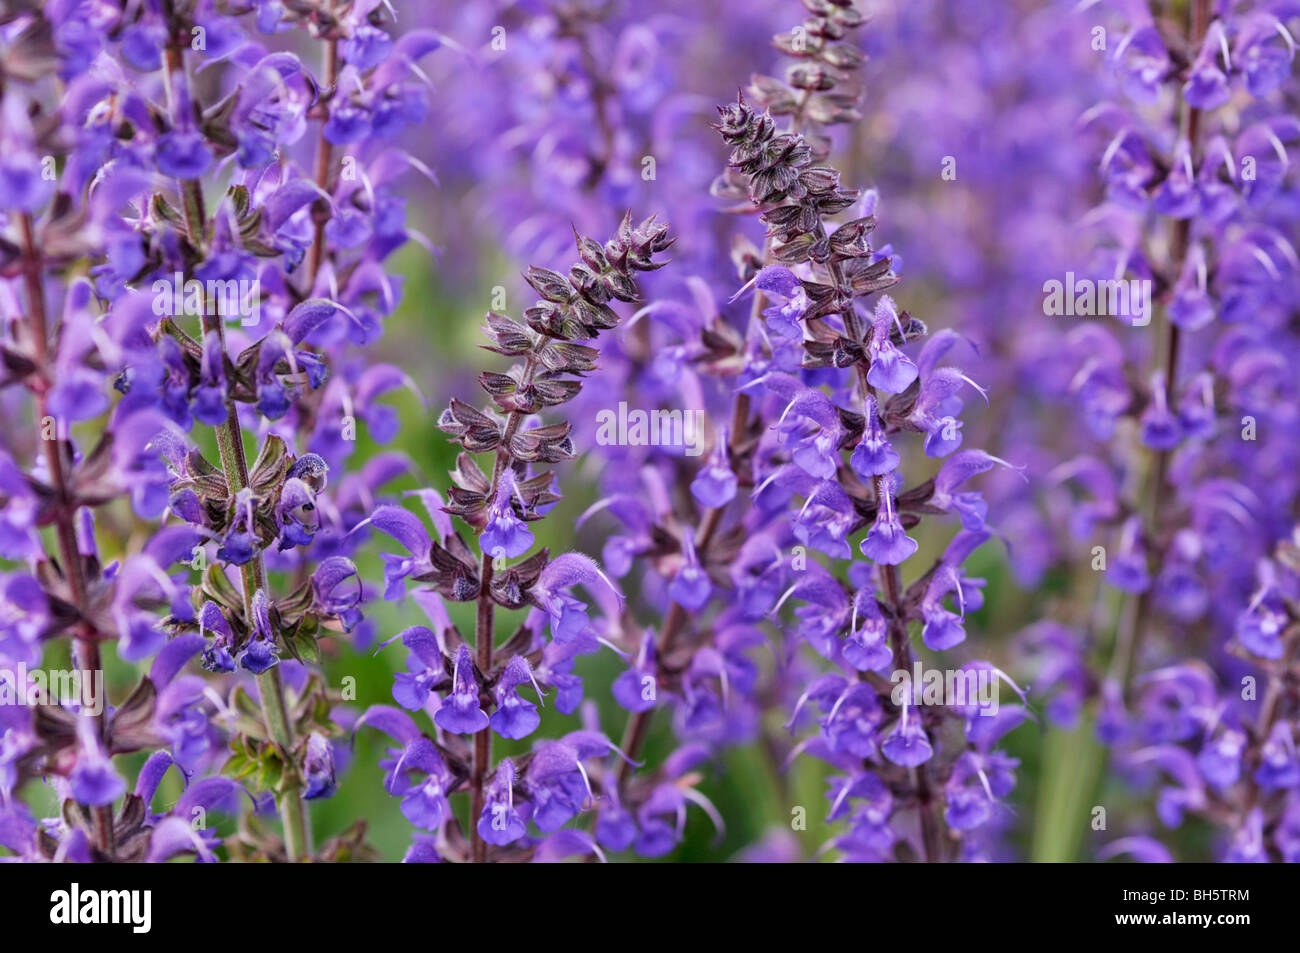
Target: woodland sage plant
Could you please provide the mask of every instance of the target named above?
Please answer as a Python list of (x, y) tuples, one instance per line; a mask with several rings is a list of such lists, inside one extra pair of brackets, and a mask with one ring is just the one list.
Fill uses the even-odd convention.
[[(803, 558), (784, 597), (805, 604), (795, 611), (795, 632), (833, 665), (807, 682), (796, 703), (790, 726), (797, 729), (815, 708), (818, 732), (799, 747), (839, 769), (828, 793), (830, 821), (848, 821), (834, 845), (855, 859), (886, 859), (901, 849), (936, 862), (970, 846), (961, 833), (979, 830), (1014, 784), (1015, 760), (993, 749), (998, 739), (1024, 717), (1019, 705), (985, 712), (974, 692), (949, 706), (917, 708), (918, 693), (898, 690), (897, 671), (910, 680), (917, 670), (910, 629), (915, 621), (927, 649), (942, 653), (965, 641), (964, 615), (981, 606), (983, 580), (967, 577), (962, 564), (990, 536), (985, 527), (986, 505), (965, 481), (1004, 462), (980, 450), (960, 450), (963, 391), (984, 391), (957, 368), (940, 363), (961, 338), (951, 331), (934, 335), (913, 359), (903, 349), (926, 334), (926, 326), (881, 293), (900, 281), (887, 254), (876, 254), (869, 243), (878, 198), (841, 187), (839, 171), (817, 161), (820, 151), (797, 128), (812, 91), (834, 89), (844, 67), (860, 62), (855, 47), (833, 42), (861, 22), (851, 4), (811, 4), (818, 15), (810, 44), (801, 47), (794, 32), (777, 41), (805, 60), (789, 70), (790, 87), (769, 79), (759, 84), (763, 100), (782, 104), (797, 120), (789, 131), (779, 133), (773, 116), (741, 101), (720, 110), (719, 133), (731, 148), (730, 166), (765, 222), (772, 264), (757, 272), (752, 284), (773, 303), (763, 310), (770, 352), (750, 385), (777, 395), (780, 413), (773, 422), (783, 449), (765, 461), (758, 488), (795, 506), (794, 533), (804, 547), (828, 556), (829, 566)], [(934, 563), (905, 580), (902, 568), (919, 550), (908, 531), (929, 514), (956, 516), (961, 527)], [(895, 441), (908, 431), (919, 436), (924, 457), (945, 460), (933, 474), (908, 482)], [(965, 664), (960, 683), (974, 685), (963, 673), (1006, 678), (987, 662)], [(852, 210), (853, 217), (838, 223), (831, 216)], [(853, 546), (848, 540), (865, 528), (868, 532)], [(852, 108), (842, 100), (821, 109)], [(867, 562), (852, 562), (856, 547)]]
[[(553, 690), (557, 710), (570, 713), (582, 700), (582, 680), (572, 674), (573, 657), (596, 648), (587, 609), (573, 587), (604, 587), (623, 597), (590, 557), (575, 551), (551, 557), (544, 548), (523, 559), (536, 541), (529, 527), (559, 500), (550, 466), (575, 455), (568, 422), (541, 423), (540, 412), (570, 402), (581, 390), (580, 376), (595, 369), (596, 349), (581, 343), (619, 326), (613, 303), (638, 299), (637, 274), (663, 266), (653, 258), (672, 244), (667, 225), (649, 219), (634, 227), (628, 216), (605, 244), (574, 233), (579, 258), (565, 274), (534, 266), (525, 276), (540, 298), (525, 314), (526, 327), (503, 314), (488, 313), (484, 330), (491, 351), (520, 360), (505, 373), (486, 370), (478, 379), (494, 406), (481, 410), (454, 398), (437, 423), (463, 447), (444, 505), (432, 489), (422, 492), (435, 528), (434, 537), (406, 508), (381, 507), (366, 522), (400, 542), (408, 554), (385, 556), (385, 596), (402, 595), (406, 580), (430, 584), (434, 596), (424, 603), (434, 627), (414, 626), (395, 636), (411, 652), (410, 672), (399, 673), (393, 694), (403, 708), (419, 711), (441, 698), (432, 714), (438, 737), (423, 735), (408, 714), (388, 706), (371, 707), (362, 720), (389, 733), (401, 745), (387, 765), (386, 787), (415, 826), (436, 835), (413, 847), (421, 860), (444, 855), (477, 862), (508, 857), (522, 849), (564, 855), (578, 849), (600, 850), (583, 831), (568, 829), (539, 844), (526, 835), (530, 819), (544, 833), (556, 832), (596, 796), (583, 763), (618, 750), (599, 730), (580, 730), (542, 743), (524, 758), (492, 760), (492, 734), (515, 740), (530, 737), (542, 724), (538, 706), (519, 692)], [(476, 604), (473, 651), (449, 620), (438, 597)], [(532, 609), (522, 627), (499, 649), (495, 644), (495, 609)], [(472, 828), (466, 833), (453, 818), (446, 798), (460, 790), (470, 791)], [(477, 534), (477, 556), (445, 515), (457, 516)], [(470, 453), (494, 453), (490, 475), (479, 468)]]
[[(299, 660), (316, 653), (319, 636), (357, 627), (362, 590), (350, 553), (360, 486), (343, 473), (358, 427), (366, 427), (368, 402), (402, 377), (391, 368), (357, 366), (349, 355), (374, 337), (400, 297), (400, 280), (385, 273), (384, 260), (407, 238), (393, 177), (422, 163), (387, 143), (424, 112), (416, 61), (440, 44), (429, 32), (392, 39), (377, 3), (233, 6), (165, 0), (143, 4), (10, 4), (3, 19), (4, 223), (4, 385), (27, 394), (27, 427), (8, 416), (3, 454), (6, 557), (26, 564), (4, 574), (4, 677), (39, 668), (52, 640), (68, 639), (77, 672), (102, 674), (104, 646), (145, 671), (129, 694), (6, 708), (0, 791), (6, 848), (28, 859), (157, 861), (183, 851), (211, 861), (221, 843), (205, 811), (236, 808), (241, 787), (261, 810), (273, 798), (281, 833), (251, 820), (226, 847), (230, 855), (287, 860), (344, 856), (360, 845), (361, 827), (316, 848), (312, 845), (307, 802), (334, 794), (332, 694)], [(15, 794), (35, 776), (50, 782), (62, 808), (54, 819), (38, 820)], [(152, 812), (153, 792), (174, 765), (188, 790), (165, 815)], [(291, 32), (310, 36), (320, 72), (292, 52), (265, 45)], [(151, 753), (133, 782), (113, 759), (136, 751)], [(99, 542), (103, 523), (127, 530), (102, 557)], [(378, 484), (393, 474), (382, 468), (358, 476)], [(184, 673), (194, 658), (213, 678)]]

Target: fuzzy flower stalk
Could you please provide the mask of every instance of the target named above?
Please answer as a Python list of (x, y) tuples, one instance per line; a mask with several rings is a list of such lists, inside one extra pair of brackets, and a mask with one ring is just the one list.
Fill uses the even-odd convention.
[[(994, 747), (1025, 716), (1022, 706), (983, 707), (973, 694), (947, 705), (918, 705), (919, 692), (898, 691), (898, 672), (911, 679), (918, 656), (912, 642), (914, 629), (929, 652), (946, 653), (966, 641), (965, 614), (981, 607), (983, 580), (967, 577), (963, 563), (989, 536), (984, 502), (965, 482), (1005, 462), (962, 444), (960, 415), (966, 391), (984, 392), (957, 368), (941, 363), (962, 338), (940, 331), (911, 355), (912, 345), (927, 335), (925, 326), (881, 293), (900, 281), (888, 256), (875, 253), (869, 242), (877, 198), (841, 187), (839, 171), (819, 161), (825, 153), (798, 132), (778, 132), (772, 115), (742, 101), (720, 109), (719, 133), (732, 150), (729, 163), (761, 214), (777, 264), (762, 268), (752, 283), (773, 302), (763, 313), (770, 354), (751, 386), (776, 398), (781, 408), (771, 425), (781, 446), (761, 464), (756, 492), (795, 509), (794, 531), (802, 547), (825, 555), (825, 563), (802, 556), (792, 561), (793, 581), (780, 602), (796, 602), (794, 635), (830, 664), (805, 684), (791, 716), (792, 731), (814, 722), (817, 730), (798, 749), (829, 762), (839, 773), (830, 781), (828, 820), (845, 825), (831, 846), (860, 861), (913, 857), (935, 862), (978, 854), (980, 829), (994, 817), (1014, 783), (1016, 761)], [(918, 543), (908, 532), (945, 514), (961, 525), (937, 559), (918, 567)], [(906, 476), (902, 441), (909, 433), (924, 458), (944, 461), (927, 475)], [(858, 22), (850, 4), (815, 3), (831, 25)], [(1004, 677), (990, 664), (973, 660), (960, 668), (963, 680)], [(853, 217), (838, 223), (832, 217), (851, 209)]]
[[(1, 194), (5, 384), (28, 391), (37, 417), (34, 430), (6, 429), (2, 461), (6, 555), (26, 560), (29, 570), (4, 574), (0, 661), (38, 667), (53, 639), (70, 637), (80, 676), (103, 686), (102, 647), (111, 643), (120, 662), (147, 668), (132, 691), (116, 701), (97, 693), (4, 710), (0, 787), (5, 846), (27, 860), (162, 861), (174, 856), (295, 861), (366, 851), (357, 829), (314, 847), (306, 802), (335, 792), (333, 696), (303, 661), (320, 655), (320, 635), (358, 629), (362, 596), (349, 542), (359, 497), (392, 475), (391, 466), (360, 477), (342, 473), (350, 449), (324, 438), (338, 422), (317, 394), (362, 391), (367, 379), (394, 377), (381, 365), (334, 375), (351, 348), (373, 339), (398, 296), (382, 262), (407, 236), (387, 184), (410, 158), (380, 141), (419, 119), (423, 91), (408, 84), (414, 62), (439, 45), (429, 34), (390, 37), (376, 3), (231, 9), (187, 0), (128, 5), (77, 3), (8, 7), (2, 25), (3, 190)], [(254, 819), (226, 843), (190, 812), (239, 811), (243, 792), (258, 814), (279, 813), (279, 832)], [(60, 818), (38, 822), (15, 794), (21, 784), (45, 777), (65, 804)], [(294, 29), (311, 35), (322, 53), (319, 77), (296, 54), (265, 45)], [(153, 814), (152, 800), (173, 766), (184, 793), (169, 813)], [(115, 755), (150, 752), (133, 785), (120, 774)], [(39, 459), (23, 474), (11, 453), (35, 448)], [(49, 526), (56, 545), (46, 549), (37, 531)], [(200, 663), (210, 680), (185, 672)]]
[[(1088, 632), (1035, 630), (1042, 662), (1057, 674), (1038, 687), (1070, 702), (1054, 714), (1073, 722), (1088, 694), (1097, 696), (1095, 731), (1135, 790), (1158, 788), (1155, 813), (1167, 828), (1180, 827), (1188, 814), (1203, 814), (1221, 830), (1216, 855), (1231, 861), (1293, 859), (1297, 785), (1294, 707), (1285, 686), (1294, 677), (1293, 574), (1288, 556), (1297, 498), (1297, 389), (1285, 367), (1297, 352), (1294, 303), (1300, 267), (1295, 248), (1295, 185), (1289, 153), (1300, 133), (1288, 96), (1294, 91), (1295, 6), (1266, 3), (1228, 5), (1192, 0), (1167, 17), (1148, 3), (1116, 3), (1108, 57), (1114, 94), (1082, 116), (1081, 128), (1100, 135), (1098, 171), (1105, 198), (1088, 216), (1093, 241), (1092, 273), (1149, 285), (1148, 308), (1109, 322), (1088, 324), (1065, 332), (1055, 376), (1064, 381), (1088, 447), (1053, 473), (1070, 533), (1103, 583)], [(1098, 847), (1098, 855), (1167, 861), (1173, 854), (1135, 817), (1126, 836)]]
[[(639, 299), (638, 274), (663, 267), (654, 257), (672, 244), (666, 225), (648, 219), (635, 227), (628, 215), (612, 239), (603, 243), (575, 233), (578, 259), (565, 273), (531, 267), (524, 277), (540, 298), (519, 323), (504, 314), (489, 312), (484, 328), (489, 350), (517, 360), (506, 372), (484, 371), (478, 381), (493, 403), (483, 410), (453, 398), (438, 423), (462, 447), (445, 505), (434, 490), (420, 491), (434, 525), (433, 536), (409, 510), (382, 506), (367, 522), (401, 542), (408, 556), (386, 556), (385, 593), (389, 599), (401, 597), (407, 580), (430, 585), (416, 595), (434, 625), (413, 627), (393, 637), (409, 650), (411, 675), (399, 675), (392, 694), (402, 708), (429, 714), (434, 735), (421, 732), (407, 712), (382, 705), (369, 710), (362, 720), (388, 733), (401, 747), (393, 750), (386, 787), (415, 826), (435, 836), (417, 836), (408, 860), (444, 858), (475, 862), (534, 859), (600, 851), (594, 840), (579, 829), (558, 830), (596, 797), (585, 762), (608, 757), (617, 748), (594, 727), (538, 743), (528, 755), (492, 762), (492, 736), (518, 740), (534, 735), (548, 688), (560, 713), (573, 712), (583, 701), (582, 679), (572, 673), (574, 658), (599, 648), (586, 604), (573, 591), (580, 585), (617, 611), (621, 596), (591, 558), (573, 551), (552, 558), (545, 548), (532, 553), (534, 536), (529, 527), (561, 499), (548, 466), (574, 457), (568, 421), (542, 422), (541, 414), (576, 398), (599, 353), (586, 342), (620, 324), (613, 303)], [(442, 599), (476, 604), (472, 647), (448, 620)], [(495, 645), (497, 609), (530, 610), (522, 626), (502, 646)], [(452, 815), (448, 797), (462, 790), (470, 795), (469, 832)], [(459, 518), (476, 536), (473, 548), (453, 526), (447, 514)], [(492, 467), (485, 473), (470, 454), (493, 453)]]
[[(784, 552), (798, 543), (788, 511), (755, 491), (755, 461), (777, 450), (768, 427), (781, 406), (752, 387), (764, 361), (762, 317), (766, 293), (740, 303), (733, 319), (731, 304), (714, 300), (707, 269), (691, 277), (680, 294), (661, 297), (639, 313), (641, 337), (621, 349), (625, 389), (617, 395), (630, 403), (673, 408), (684, 398), (701, 407), (700, 419), (715, 422), (710, 439), (695, 447), (702, 461), (669, 448), (607, 446), (606, 495), (587, 512), (607, 512), (621, 523), (621, 531), (606, 542), (606, 564), (620, 576), (636, 577), (643, 607), (658, 624), (613, 634), (631, 659), (613, 685), (615, 700), (630, 713), (622, 744), (630, 759), (646, 751), (657, 712), (671, 712), (674, 748), (657, 763), (640, 769), (630, 760), (620, 763), (612, 785), (618, 790), (595, 827), (602, 844), (612, 850), (630, 846), (649, 856), (669, 851), (681, 836), (663, 837), (654, 821), (655, 806), (691, 797), (707, 811), (711, 808), (693, 780), (716, 770), (726, 747), (760, 742), (770, 769), (779, 773), (786, 743), (764, 724), (763, 711), (779, 703), (794, 677), (787, 669), (765, 673), (760, 656), (771, 643), (764, 624), (790, 578)], [(755, 75), (750, 88), (773, 97), (773, 106), (797, 128), (818, 129), (855, 118), (852, 94), (833, 88), (864, 60), (854, 46), (839, 42), (858, 21), (850, 8), (814, 4), (801, 41), (796, 33), (774, 36), (773, 47), (793, 59), (784, 80)], [(770, 240), (760, 250), (739, 233), (732, 239), (729, 270), (748, 283), (775, 258)], [(729, 201), (727, 222), (755, 213), (747, 194), (723, 178), (709, 191)]]

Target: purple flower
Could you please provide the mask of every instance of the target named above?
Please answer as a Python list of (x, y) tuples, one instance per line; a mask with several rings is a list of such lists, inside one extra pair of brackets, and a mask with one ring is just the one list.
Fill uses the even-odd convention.
[(899, 467), (900, 457), (888, 439), (879, 420), (878, 407), (874, 398), (868, 396), (865, 405), (866, 425), (861, 439), (855, 448), (850, 458), (850, 464), (856, 473), (865, 480), (894, 472)]
[(402, 747), (388, 749), (387, 756), (379, 765), (386, 770), (384, 785), (388, 794), (402, 799), (401, 810), (410, 822), (421, 830), (438, 831), (450, 812), (447, 796), (456, 781), (435, 744), (422, 734), (408, 715), (397, 709), (385, 706), (371, 706), (357, 723), (356, 730), (365, 725), (376, 727), (393, 738)]
[(390, 794), (401, 797), (401, 809), (404, 816), (417, 828), (430, 831), (439, 830), (449, 811), (446, 796), (447, 786), (451, 780), (450, 774), (434, 746), (428, 739), (421, 737), (416, 739), (401, 752), (400, 758), (381, 763), (381, 767), (390, 769), (386, 786)]
[(970, 491), (957, 493), (956, 488), (974, 476), (987, 471), (998, 465), (1014, 469), (1010, 464), (981, 450), (959, 451), (944, 462), (935, 478), (934, 492), (928, 503), (940, 510), (956, 512), (960, 517), (965, 530), (972, 533), (980, 531), (984, 527), (988, 509), (980, 493)]
[(819, 390), (800, 387), (796, 382), (792, 398), (781, 415), (778, 428), (790, 445), (792, 461), (810, 476), (821, 479), (829, 479), (834, 476), (838, 462), (837, 446), (842, 435), (838, 412), (830, 400)]
[(179, 129), (159, 137), (155, 161), (159, 172), (183, 180), (195, 180), (203, 176), (213, 162), (213, 157), (202, 135), (198, 131)]
[(908, 537), (895, 512), (891, 489), (886, 482), (881, 482), (882, 496), (875, 523), (860, 544), (862, 554), (878, 564), (892, 566), (902, 563), (916, 552), (918, 545), (916, 541)]
[(446, 679), (443, 654), (437, 638), (431, 630), (423, 626), (414, 626), (404, 631), (389, 642), (399, 639), (410, 652), (408, 667), (409, 671), (396, 673), (392, 693), (394, 699), (404, 708), (411, 711), (422, 710), (428, 700), (431, 689), (444, 683)]
[(1114, 50), (1113, 58), (1120, 72), (1125, 92), (1138, 103), (1152, 103), (1158, 98), (1161, 85), (1171, 67), (1166, 49), (1156, 28), (1152, 25), (1142, 25), (1126, 34)]
[(76, 722), (77, 748), (75, 765), (69, 777), (71, 792), (77, 802), (91, 806), (101, 806), (110, 805), (126, 791), (126, 783), (116, 770), (95, 733), (94, 720), (88, 717), (77, 717)]
[(891, 394), (901, 393), (917, 379), (918, 373), (917, 366), (889, 340), (895, 328), (901, 329), (900, 319), (893, 302), (888, 296), (883, 296), (877, 301), (869, 352), (872, 363), (866, 379), (872, 386)]
[(1106, 571), (1106, 579), (1114, 586), (1126, 592), (1137, 593), (1146, 591), (1151, 583), (1147, 562), (1146, 552), (1141, 539), (1141, 521), (1136, 517), (1130, 517), (1122, 526), (1119, 542), (1116, 552), (1111, 556)]
[(489, 844), (504, 846), (514, 842), (525, 836), (527, 816), (515, 807), (513, 793), (516, 782), (516, 772), (512, 761), (507, 758), (500, 762), (491, 781), (485, 788), (484, 807), (476, 825), (480, 837)]
[(600, 844), (611, 850), (620, 851), (630, 849), (637, 838), (638, 830), (634, 816), (622, 805), (616, 786), (609, 789), (608, 796), (600, 806), (595, 828), (596, 837)]
[(799, 320), (809, 308), (809, 299), (799, 279), (787, 267), (769, 266), (762, 269), (755, 278), (754, 285), (758, 291), (775, 296), (784, 302), (766, 308), (763, 313), (775, 338), (785, 344), (797, 344), (804, 335)]
[(405, 557), (384, 553), (385, 598), (391, 600), (398, 598), (405, 591), (405, 579), (412, 575), (420, 575), (431, 570), (430, 552), (432, 542), (428, 532), (418, 518), (407, 510), (394, 506), (380, 506), (366, 519), (353, 528), (352, 533), (356, 533), (364, 527), (372, 525), (396, 539), (408, 550), (410, 557)]
[(209, 331), (204, 337), (199, 384), (194, 393), (194, 415), (197, 422), (210, 426), (219, 426), (225, 422), (227, 415), (226, 399), (227, 392), (224, 368), (224, 354), (221, 347), (219, 334)]
[(577, 584), (589, 585), (597, 580), (603, 582), (615, 595), (619, 595), (617, 588), (589, 557), (579, 553), (566, 553), (550, 561), (530, 591), (532, 602), (549, 615), (552, 638), (561, 642), (573, 641), (579, 637), (589, 624), (587, 605), (564, 591)]
[(517, 558), (527, 552), (534, 544), (534, 536), (514, 513), (513, 506), (517, 487), (513, 472), (507, 469), (500, 476), (496, 493), (487, 512), (487, 523), (480, 537), (482, 551), (496, 558)]
[(1289, 621), (1279, 593), (1266, 589), (1258, 594), (1247, 609), (1238, 616), (1235, 632), (1237, 640), (1249, 651), (1261, 658), (1275, 660), (1282, 657), (1283, 651), (1281, 635)]
[(615, 678), (612, 687), (612, 694), (620, 706), (631, 712), (641, 712), (653, 709), (657, 703), (657, 672), (655, 650), (655, 633), (647, 628), (642, 637), (639, 650), (630, 667)]
[(893, 653), (887, 642), (888, 626), (873, 593), (862, 589), (854, 599), (854, 619), (841, 650), (844, 659), (857, 671), (883, 672), (893, 663)]
[(669, 586), (669, 594), (677, 603), (690, 610), (697, 611), (701, 609), (707, 604), (713, 589), (707, 573), (699, 562), (693, 542), (688, 537), (682, 539), (682, 563)]
[(359, 607), (364, 595), (356, 565), (348, 557), (336, 555), (324, 558), (312, 576), (312, 587), (317, 603), (328, 613), (337, 617), (349, 631), (361, 620)]
[(1176, 415), (1170, 411), (1166, 392), (1165, 377), (1161, 371), (1153, 375), (1151, 386), (1151, 403), (1140, 419), (1141, 436), (1144, 443), (1155, 450), (1166, 451), (1175, 449), (1183, 439), (1183, 429), (1180, 421)]
[(902, 712), (894, 729), (885, 739), (881, 745), (881, 751), (891, 762), (906, 767), (916, 767), (925, 763), (933, 756), (933, 748), (918, 716), (914, 713), (909, 717), (909, 706), (905, 701), (902, 706)]
[(1228, 45), (1222, 21), (1216, 20), (1207, 31), (1205, 39), (1183, 87), (1183, 95), (1191, 106), (1204, 111), (1210, 111), (1224, 105), (1230, 98), (1229, 81), (1217, 62), (1220, 51), (1228, 58)]
[(1236, 784), (1241, 775), (1242, 758), (1245, 752), (1246, 738), (1241, 732), (1228, 728), (1219, 733), (1212, 739), (1207, 739), (1196, 760), (1197, 769), (1208, 784), (1219, 790), (1226, 790)]
[(176, 677), (184, 666), (205, 645), (202, 635), (190, 633), (173, 639), (159, 652), (150, 670), (149, 680), (158, 694), (153, 717), (153, 732), (169, 746), (173, 760), (184, 769), (193, 770), (209, 749), (209, 719), (203, 710), (205, 682), (194, 676)]
[(255, 592), (252, 600), (253, 620), (253, 631), (237, 657), (239, 666), (255, 674), (261, 674), (277, 664), (279, 648), (270, 622), (268, 601), (264, 590), (259, 589)]
[(54, 190), (54, 183), (47, 179), (36, 155), (24, 150), (0, 158), (0, 200), (4, 208), (30, 213), (38, 211), (45, 206)]
[(362, 71), (370, 70), (387, 58), (393, 47), (392, 38), (383, 30), (365, 23), (360, 23), (353, 27), (352, 35), (342, 43), (341, 50), (344, 61)]
[(306, 800), (331, 797), (337, 790), (333, 753), (328, 740), (318, 732), (314, 732), (307, 738), (307, 747), (304, 765), (306, 784), (302, 796)]
[(563, 741), (548, 741), (535, 750), (525, 773), (525, 780), (533, 807), (533, 821), (541, 831), (549, 833), (557, 830), (575, 815), (593, 796), (588, 776), (582, 765), (579, 750)]
[(311, 543), (320, 526), (316, 493), (305, 481), (290, 477), (282, 486), (280, 499), (276, 507), (276, 518), (280, 528), (278, 551), (284, 551), (297, 546), (305, 546)]
[(251, 561), (257, 553), (259, 547), (255, 529), (255, 515), (256, 497), (251, 488), (245, 487), (237, 493), (232, 505), (232, 512), (229, 528), (217, 553), (217, 558), (235, 565), (244, 565)]
[(737, 477), (732, 471), (728, 460), (727, 433), (724, 429), (719, 432), (715, 446), (704, 466), (700, 468), (691, 484), (692, 495), (701, 505), (719, 510), (736, 497), (738, 485)]
[(488, 728), (489, 718), (479, 705), (479, 686), (472, 657), (468, 648), (462, 644), (456, 651), (451, 690), (434, 716), (435, 723), (441, 728), (454, 734), (473, 734)]
[(521, 739), (533, 733), (540, 726), (541, 719), (536, 706), (519, 696), (518, 686), (531, 682), (541, 698), (541, 692), (525, 657), (516, 655), (510, 658), (492, 691), (497, 706), (490, 719), (492, 729), (504, 738)]
[(1300, 759), (1297, 754), (1292, 726), (1283, 720), (1273, 726), (1260, 751), (1260, 764), (1254, 776), (1257, 783), (1265, 790), (1300, 787)]

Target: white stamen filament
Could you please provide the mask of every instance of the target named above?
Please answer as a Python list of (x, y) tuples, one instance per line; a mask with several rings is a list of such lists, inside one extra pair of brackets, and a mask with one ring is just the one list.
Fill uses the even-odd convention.
[(725, 822), (717, 808), (705, 795), (693, 788), (686, 788), (681, 791), (684, 798), (693, 802), (702, 808), (712, 821), (717, 832), (717, 838), (721, 839), (725, 834)]
[(1284, 167), (1289, 166), (1289, 156), (1283, 144), (1274, 132), (1270, 129), (1266, 129), (1266, 134), (1270, 142)]
[(1281, 276), (1280, 273), (1271, 259), (1257, 244), (1252, 243), (1250, 247), (1252, 255), (1260, 262), (1273, 280), (1280, 280)]
[(770, 615), (776, 616), (784, 604), (787, 600), (795, 591), (799, 587), (799, 583), (795, 583), (788, 588), (782, 595), (771, 611)]
[(1294, 60), (1296, 52), (1296, 42), (1287, 28), (1280, 19), (1274, 18), (1274, 24), (1275, 28), (1281, 35), (1288, 48), (1290, 60)]

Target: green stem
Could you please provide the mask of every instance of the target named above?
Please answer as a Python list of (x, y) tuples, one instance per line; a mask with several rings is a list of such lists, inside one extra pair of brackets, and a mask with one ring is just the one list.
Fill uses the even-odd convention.
[(1072, 730), (1053, 728), (1048, 731), (1043, 743), (1043, 767), (1039, 791), (1036, 799), (1034, 829), (1029, 858), (1036, 863), (1062, 863), (1079, 861), (1084, 835), (1094, 821), (1092, 813), (1098, 799), (1097, 785), (1107, 754), (1095, 737), (1095, 720), (1086, 714)]
[(290, 862), (296, 862), (312, 855), (310, 824), (305, 803), (301, 797), (302, 783), (292, 757), (293, 733), (285, 702), (279, 665), (257, 676), (264, 717), (274, 742), (285, 752), (286, 771), (278, 799), (278, 807), (282, 820), (286, 858)]
[[(1126, 701), (1129, 693), (1142, 638), (1150, 627), (1151, 600), (1148, 592), (1127, 600), (1117, 629), (1109, 676), (1119, 686)], [(1171, 453), (1163, 449), (1151, 455), (1139, 508), (1146, 526), (1149, 548), (1159, 544), (1160, 518)], [(1167, 306), (1163, 311), (1156, 344), (1152, 357), (1152, 369), (1163, 370), (1166, 393), (1171, 396), (1176, 390), (1181, 329), (1170, 319)], [(1173, 223), (1169, 259), (1169, 275), (1172, 283), (1182, 272), (1190, 246), (1191, 230), (1190, 218)], [(1189, 7), (1187, 33), (1189, 49), (1198, 48), (1209, 29), (1210, 0), (1193, 0)], [(1179, 133), (1187, 140), (1194, 161), (1198, 148), (1203, 113), (1180, 98)]]
[[(269, 736), (278, 748), (285, 767), (277, 801), (283, 824), (285, 852), (288, 860), (293, 863), (311, 855), (310, 830), (305, 806), (300, 797), (302, 783), (294, 758), (294, 733), (287, 706), (279, 667), (275, 666), (257, 676), (264, 720)], [(227, 422), (216, 429), (219, 453), (231, 498), (249, 484), (249, 472), (236, 410), (232, 402), (228, 407)], [(245, 618), (250, 628), (253, 623), (252, 598), (257, 589), (270, 592), (264, 562), (259, 554), (241, 568)], [(204, 321), (207, 330), (213, 330), (221, 336), (224, 354), (224, 329), (219, 315)]]
[[(294, 758), (294, 735), (279, 670), (278, 665), (257, 676), (264, 721), (269, 737), (279, 749), (284, 768), (277, 800), (283, 825), (285, 855), (291, 863), (311, 855), (310, 830), (306, 809), (300, 797), (302, 783)], [(230, 498), (249, 485), (249, 472), (235, 403), (228, 402), (226, 423), (215, 428), (221, 462)], [(206, 245), (207, 220), (202, 190), (196, 181), (184, 180), (178, 183), (190, 246), (196, 256), (202, 256)], [(245, 621), (251, 627), (253, 623), (252, 598), (258, 588), (270, 594), (263, 558), (259, 554), (241, 568)], [(183, 54), (175, 45), (169, 44), (166, 49), (164, 80), (169, 106), (175, 107), (171, 76), (185, 69)], [(215, 332), (220, 339), (222, 355), (226, 354), (224, 325), (221, 315), (204, 315), (203, 332)], [(169, 3), (165, 11), (171, 24), (175, 27), (175, 14)]]

